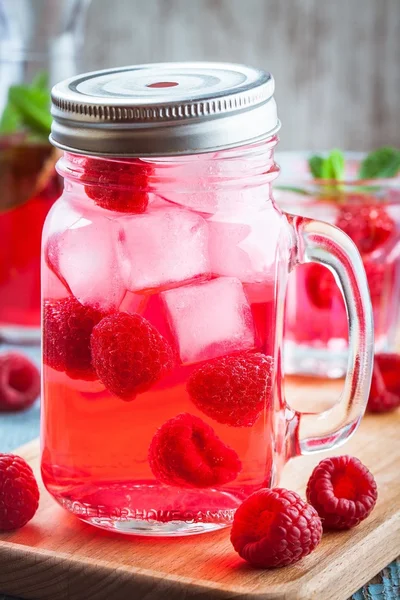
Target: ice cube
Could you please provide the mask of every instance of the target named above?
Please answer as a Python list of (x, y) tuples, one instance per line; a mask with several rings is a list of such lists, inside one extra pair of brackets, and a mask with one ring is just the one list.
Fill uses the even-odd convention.
[(55, 233), (49, 238), (47, 246), (47, 262), (60, 279), (67, 285), (73, 295), (83, 304), (96, 305), (103, 309), (113, 309), (118, 308), (126, 291), (119, 272), (116, 251), (118, 230), (113, 221), (99, 216), (94, 221), (82, 216), (66, 229)]
[(237, 351), (247, 350), (253, 348), (255, 343), (254, 329), (251, 311), (240, 280), (233, 277), (221, 277), (213, 280), (166, 291), (161, 294), (166, 306), (170, 325), (176, 338), (182, 363), (191, 363), (213, 358)]
[(122, 224), (119, 237), (118, 251), (121, 267), (121, 273), (126, 287), (131, 291), (144, 291), (156, 288), (170, 287), (171, 284), (189, 281), (209, 273), (208, 245), (208, 234), (206, 222), (200, 215), (175, 207), (153, 209), (146, 214), (124, 217), (118, 221)]
[(287, 227), (286, 222), (272, 204), (268, 203), (262, 210), (255, 210), (250, 208), (225, 212), (219, 212), (207, 219), (209, 230), (209, 247), (211, 270), (213, 274), (218, 275), (237, 277), (243, 282), (251, 283), (269, 281), (273, 280), (275, 272), (276, 254), (279, 242), (286, 235)]
[[(251, 161), (245, 159), (234, 150), (214, 153), (209, 153), (181, 158), (177, 164), (170, 160), (163, 168), (164, 179), (160, 195), (164, 198), (180, 206), (195, 210), (207, 214), (212, 214), (221, 209), (231, 210), (233, 205), (240, 205), (244, 207), (264, 205), (270, 194), (270, 181), (275, 178), (276, 172), (266, 172), (273, 167), (273, 160), (266, 160), (265, 153), (257, 157), (253, 156)], [(258, 176), (263, 172), (263, 181), (253, 179)]]

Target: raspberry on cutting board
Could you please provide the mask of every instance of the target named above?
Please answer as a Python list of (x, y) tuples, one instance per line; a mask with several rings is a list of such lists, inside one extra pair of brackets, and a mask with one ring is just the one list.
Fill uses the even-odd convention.
[(271, 568), (287, 566), (298, 561), (312, 552), (320, 542), (322, 535), (322, 527), (321, 520), (314, 508), (302, 500), (297, 493), (281, 488), (262, 489), (250, 495), (239, 507), (236, 512), (231, 532), (231, 541), (235, 549), (241, 557), (255, 567), (262, 568)]
[(238, 456), (234, 450), (226, 445), (215, 433), (213, 429), (199, 418), (190, 414), (184, 413), (169, 420), (161, 426), (155, 434), (149, 448), (149, 463), (154, 475), (160, 482), (170, 485), (187, 487), (204, 488), (228, 483), (234, 480), (240, 471), (242, 466)]
[(249, 427), (253, 425), (264, 408), (270, 404), (271, 398), (273, 359), (260, 353), (244, 353), (211, 360), (194, 371), (187, 383), (187, 390), (195, 406), (209, 417), (220, 423), (236, 427)]
[(23, 458), (10, 454), (0, 454), (0, 531), (10, 531), (23, 527), (26, 523), (32, 519), (38, 508), (39, 496), (39, 489), (31, 468)]
[(310, 477), (307, 487), (307, 500), (317, 511), (322, 521), (324, 529), (349, 529), (357, 525), (369, 516), (375, 506), (377, 498), (377, 487), (373, 476), (367, 468), (357, 458), (345, 455), (324, 459), (316, 466)]
[(0, 412), (9, 412), (23, 410), (32, 405), (39, 395), (40, 391), (40, 375), (37, 367), (28, 358), (21, 354), (16, 352), (8, 352), (0, 355)]

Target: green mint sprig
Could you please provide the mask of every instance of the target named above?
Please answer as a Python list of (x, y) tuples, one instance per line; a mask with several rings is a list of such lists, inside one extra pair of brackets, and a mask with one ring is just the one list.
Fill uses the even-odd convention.
[(50, 92), (48, 86), (48, 78), (47, 74), (42, 72), (37, 74), (30, 85), (24, 84), (10, 86), (8, 93), (8, 99), (7, 104), (0, 119), (0, 134), (12, 134), (24, 130), (34, 138), (47, 139), (50, 133), (51, 124), (50, 105)]
[[(309, 168), (314, 180), (328, 180), (329, 184), (325, 185), (325, 190), (330, 194), (335, 193), (339, 195), (343, 193), (345, 173), (345, 159), (344, 154), (340, 150), (334, 149), (325, 157), (318, 155), (314, 155), (309, 158), (308, 163)], [(361, 162), (357, 178), (366, 180), (388, 178), (395, 177), (400, 171), (400, 150), (392, 147), (383, 147), (369, 153)], [(306, 189), (284, 185), (276, 185), (277, 189), (288, 191), (304, 195), (314, 195)]]
[(392, 147), (383, 147), (369, 153), (361, 163), (359, 171), (359, 178), (363, 179), (388, 178), (395, 177), (400, 170), (400, 150)]

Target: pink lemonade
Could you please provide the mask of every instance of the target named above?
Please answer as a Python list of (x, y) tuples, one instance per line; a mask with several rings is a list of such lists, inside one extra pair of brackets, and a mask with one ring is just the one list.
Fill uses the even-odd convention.
[[(371, 362), (372, 325), (366, 281), (354, 243), (340, 238), (335, 227), (283, 213), (274, 203), (270, 186), (279, 173), (273, 157), (278, 126), (272, 75), (246, 66), (215, 63), (178, 63), (124, 68), (88, 74), (59, 83), (53, 89), (52, 142), (65, 151), (56, 168), (65, 179), (64, 192), (46, 217), (42, 240), (42, 328), (43, 376), (41, 445), (43, 482), (56, 501), (71, 513), (95, 526), (124, 533), (154, 536), (179, 536), (215, 530), (231, 524), (237, 507), (254, 491), (277, 484), (284, 465), (293, 456), (333, 447), (356, 429), (365, 405)], [(350, 360), (342, 418), (324, 419), (295, 411), (285, 402), (281, 364), (285, 296), (289, 271), (305, 260), (305, 253), (314, 261), (340, 254), (336, 270), (342, 269), (353, 356)]]
[[(68, 180), (63, 194), (50, 213), (44, 230), (42, 275), (44, 311), (43, 442), (42, 477), (47, 488), (62, 506), (95, 525), (134, 532), (150, 530), (151, 535), (168, 533), (170, 526), (183, 534), (223, 527), (231, 523), (235, 509), (249, 493), (275, 482), (284, 463), (286, 422), (280, 416), (284, 407), (280, 392), (281, 381), (277, 328), (282, 328), (282, 315), (277, 311), (278, 275), (285, 281), (284, 251), (276, 264), (277, 242), (287, 222), (268, 197), (268, 184), (250, 192), (254, 206), (244, 206), (230, 195), (228, 210), (219, 206), (227, 201), (224, 194), (190, 195), (189, 203), (209, 202), (203, 214), (183, 204), (186, 198), (169, 193), (170, 201), (151, 194), (145, 213), (123, 214), (102, 209), (91, 198), (95, 191)], [(80, 307), (97, 307), (104, 317), (99, 326), (111, 315), (139, 315), (143, 323), (152, 325), (173, 352), (173, 365), (143, 392), (122, 399), (96, 375), (79, 377), (54, 360), (54, 349), (67, 354), (69, 342), (59, 320), (69, 301)], [(185, 474), (179, 488), (153, 473), (149, 452), (157, 431), (179, 415), (189, 415), (207, 426), (205, 445), (217, 437), (221, 461), (225, 452), (235, 453), (234, 472), (209, 486)], [(240, 421), (236, 422), (228, 405), (226, 415), (209, 416), (207, 405), (200, 407), (189, 390), (190, 380), (207, 365), (217, 370), (217, 392), (227, 393), (225, 378), (235, 378), (236, 361), (250, 361), (253, 355), (260, 364), (266, 379), (257, 393), (256, 413), (243, 417), (248, 384), (255, 373), (241, 363), (243, 380), (228, 381), (229, 393), (242, 404)], [(193, 469), (201, 474), (204, 446), (186, 448), (197, 457)], [(156, 181), (160, 167), (153, 163), (150, 177)], [(147, 168), (138, 161), (130, 161), (131, 170)], [(273, 226), (269, 241), (265, 239), (265, 228)], [(60, 170), (68, 168), (70, 158), (65, 158)], [(99, 169), (104, 161), (89, 160)], [(79, 320), (75, 312), (67, 318)], [(228, 359), (227, 368), (219, 361)], [(60, 328), (55, 335), (53, 325)]]
[[(272, 485), (277, 476), (272, 467), (276, 441), (274, 407), (279, 402), (275, 390), (269, 393), (259, 417), (252, 427), (234, 427), (218, 423), (196, 408), (188, 393), (187, 383), (193, 372), (205, 363), (178, 365), (148, 391), (141, 394), (132, 402), (125, 402), (111, 394), (99, 381), (85, 382), (71, 379), (64, 373), (45, 367), (45, 396), (58, 399), (44, 406), (44, 440), (42, 474), (46, 487), (63, 506), (83, 519), (100, 526), (121, 529), (132, 520), (144, 521), (157, 531), (157, 525), (172, 522), (179, 522), (184, 530), (192, 533), (231, 524), (235, 510), (244, 498), (264, 485)], [(156, 432), (165, 422), (183, 413), (194, 415), (210, 425), (223, 443), (235, 451), (241, 462), (241, 470), (234, 481), (208, 489), (185, 487), (179, 491), (157, 481), (149, 465), (149, 447)], [(253, 323), (257, 338), (252, 352), (274, 354), (275, 312), (271, 289), (266, 291), (266, 301), (249, 304), (254, 317)], [(159, 294), (154, 289), (154, 294), (143, 297), (136, 311), (147, 320), (154, 324), (171, 345), (177, 343), (169, 324), (167, 311), (162, 305)], [(223, 350), (214, 348), (212, 354), (222, 356)]]
[[(327, 202), (320, 198), (305, 199), (290, 192), (285, 198), (285, 192), (276, 192), (281, 207), (304, 214), (320, 216), (343, 230), (355, 243), (361, 255), (368, 282), (374, 318), (375, 347), (378, 352), (395, 352), (398, 324), (400, 315), (398, 301), (400, 290), (400, 257), (398, 246), (400, 231), (400, 216), (399, 193), (394, 190), (381, 190), (376, 199), (370, 194), (348, 194), (347, 201)], [(289, 278), (286, 302), (285, 327), (285, 370), (290, 373), (318, 374), (335, 377), (342, 376), (346, 369), (348, 338), (347, 314), (342, 296), (333, 276), (325, 266), (307, 263), (294, 271)]]

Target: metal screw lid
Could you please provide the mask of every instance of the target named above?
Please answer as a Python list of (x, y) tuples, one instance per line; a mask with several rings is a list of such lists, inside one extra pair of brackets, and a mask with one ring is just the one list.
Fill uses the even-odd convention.
[(50, 140), (55, 146), (68, 151), (100, 156), (158, 156), (201, 153), (249, 144), (273, 135), (280, 127), (274, 97), (274, 82), (272, 74), (239, 64), (204, 62), (148, 64), (104, 70), (80, 75), (58, 83), (52, 90), (52, 110), (53, 122)]

